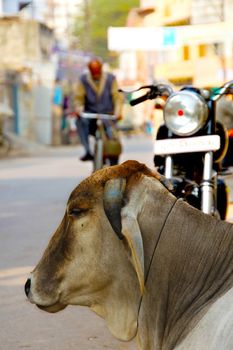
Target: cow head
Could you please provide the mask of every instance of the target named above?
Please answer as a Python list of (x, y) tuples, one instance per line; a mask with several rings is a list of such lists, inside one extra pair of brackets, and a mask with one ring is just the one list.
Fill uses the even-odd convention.
[(137, 184), (143, 174), (154, 176), (152, 172), (143, 165), (135, 161), (128, 161), (121, 165), (102, 169), (83, 181), (72, 193), (68, 201), (65, 214), (60, 225), (52, 237), (40, 261), (32, 273), (25, 286), (25, 291), (30, 301), (43, 310), (50, 312), (57, 312), (69, 305), (81, 305), (89, 307), (105, 319), (110, 330), (118, 339), (128, 340), (134, 337), (137, 331), (137, 325), (138, 307), (144, 285), (144, 263), (142, 239), (137, 219), (137, 213), (135, 208), (139, 209), (142, 204), (142, 193), (138, 193), (137, 198), (131, 199), (131, 191)]

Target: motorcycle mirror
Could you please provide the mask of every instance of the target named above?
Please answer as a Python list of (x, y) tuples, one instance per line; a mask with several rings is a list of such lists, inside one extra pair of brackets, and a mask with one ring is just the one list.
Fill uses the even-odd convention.
[(206, 100), (207, 100), (210, 98), (210, 94), (211, 95), (209, 90), (205, 89), (201, 89), (200, 92), (201, 96)]

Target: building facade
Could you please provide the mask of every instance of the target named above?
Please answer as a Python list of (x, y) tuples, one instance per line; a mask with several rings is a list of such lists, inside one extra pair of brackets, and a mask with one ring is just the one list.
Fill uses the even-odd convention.
[[(233, 78), (233, 23), (232, 19), (233, 9), (233, 0), (142, 0), (137, 14), (146, 13), (135, 25), (124, 29), (120, 32), (121, 28), (110, 28), (109, 43), (109, 48), (120, 52), (121, 64), (127, 66), (128, 56), (136, 71), (130, 75), (136, 80), (143, 81), (167, 80), (176, 85), (193, 84), (199, 86), (217, 86)], [(127, 71), (121, 75), (127, 79)]]
[[(42, 22), (18, 11), (20, 3), (12, 1), (8, 2), (2, 0), (1, 5), (2, 14), (0, 17), (0, 48), (1, 52), (0, 61), (0, 104), (8, 108), (13, 112), (8, 116), (1, 116), (5, 119), (4, 128), (6, 132), (13, 133), (28, 140), (40, 142), (46, 144), (50, 144), (52, 136), (51, 103), (52, 93), (55, 76), (56, 66), (51, 59), (51, 54), (54, 41), (53, 31)], [(37, 102), (39, 95), (44, 97), (39, 101), (43, 107), (39, 111)], [(42, 90), (47, 92), (42, 94)]]

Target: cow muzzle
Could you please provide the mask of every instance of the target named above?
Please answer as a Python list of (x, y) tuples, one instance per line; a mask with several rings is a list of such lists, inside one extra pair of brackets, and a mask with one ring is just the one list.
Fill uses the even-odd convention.
[(54, 302), (55, 301), (50, 301), (49, 303), (45, 301), (42, 301), (40, 297), (37, 296), (35, 292), (32, 292), (32, 279), (30, 278), (28, 278), (25, 284), (24, 289), (25, 293), (27, 297), (31, 303), (36, 304), (37, 307), (44, 311), (51, 313), (55, 313), (60, 311), (64, 309), (67, 305), (62, 304), (61, 302), (57, 300)]
[(28, 278), (25, 284), (24, 289), (26, 296), (29, 297), (29, 295), (31, 287), (31, 280), (32, 279)]

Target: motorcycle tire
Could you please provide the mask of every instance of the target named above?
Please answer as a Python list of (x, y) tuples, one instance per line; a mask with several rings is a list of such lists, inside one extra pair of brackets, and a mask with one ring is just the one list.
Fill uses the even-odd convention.
[(228, 194), (227, 187), (225, 183), (222, 179), (218, 179), (217, 184), (217, 209), (219, 213), (220, 217), (221, 220), (225, 220), (227, 215), (228, 201)]

